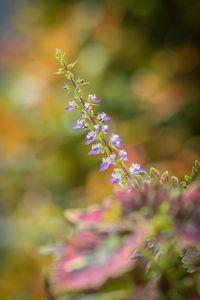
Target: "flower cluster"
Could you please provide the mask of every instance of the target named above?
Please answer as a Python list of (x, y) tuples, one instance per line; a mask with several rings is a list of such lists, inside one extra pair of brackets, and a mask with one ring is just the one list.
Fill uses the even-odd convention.
[(66, 54), (57, 49), (56, 52), (56, 57), (60, 62), (62, 66), (56, 74), (65, 74), (66, 78), (70, 81), (70, 85), (65, 87), (69, 94), (74, 89), (74, 100), (70, 101), (66, 111), (76, 110), (81, 111), (82, 117), (73, 125), (72, 129), (80, 129), (88, 131), (85, 145), (92, 144), (91, 149), (88, 153), (88, 155), (92, 155), (103, 154), (102, 163), (100, 166), (100, 172), (108, 169), (110, 165), (116, 166), (112, 175), (112, 178), (108, 181), (111, 183), (119, 183), (122, 185), (126, 185), (129, 181), (133, 181), (137, 179), (137, 173), (145, 172), (145, 169), (140, 168), (140, 164), (132, 164), (129, 170), (123, 162), (128, 161), (127, 152), (122, 148), (126, 147), (122, 143), (122, 139), (116, 134), (111, 134), (109, 131), (109, 127), (107, 123), (111, 118), (104, 112), (95, 114), (93, 108), (97, 103), (101, 102), (101, 99), (97, 98), (95, 94), (90, 94), (84, 97), (81, 88), (81, 86), (85, 84), (85, 80), (78, 78), (77, 80), (71, 70), (76, 63), (66, 64), (65, 58)]

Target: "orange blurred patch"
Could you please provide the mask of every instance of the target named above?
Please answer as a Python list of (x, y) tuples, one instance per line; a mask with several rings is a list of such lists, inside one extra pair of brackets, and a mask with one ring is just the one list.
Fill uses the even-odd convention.
[(99, 22), (95, 30), (96, 35), (99, 40), (105, 44), (112, 46), (112, 50), (117, 46), (120, 44), (121, 37), (120, 20), (119, 16), (117, 16), (109, 14), (102, 14)]
[(140, 97), (142, 101), (155, 102), (154, 98), (156, 94), (160, 91), (165, 84), (165, 79), (160, 76), (150, 73), (144, 72), (146, 73), (141, 73), (137, 74), (134, 76), (132, 81), (131, 86), (133, 93)]
[(29, 133), (27, 129), (25, 127), (26, 125), (22, 123), (22, 121), (17, 117), (16, 113), (9, 108), (9, 110), (5, 107), (3, 107), (0, 112), (0, 116), (1, 122), (0, 121), (1, 148), (5, 156), (10, 155), (15, 155), (23, 152), (25, 147), (24, 147), (27, 142), (29, 137)]

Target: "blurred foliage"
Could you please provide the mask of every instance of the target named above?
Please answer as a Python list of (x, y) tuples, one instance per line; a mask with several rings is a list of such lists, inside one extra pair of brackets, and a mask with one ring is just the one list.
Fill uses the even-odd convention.
[(64, 49), (72, 61), (78, 58), (77, 73), (93, 84), (87, 88), (90, 93), (95, 93), (103, 100), (100, 108), (115, 119), (113, 126), (126, 143), (129, 159), (146, 166), (155, 166), (161, 172), (167, 170), (182, 180), (185, 173), (189, 173), (193, 161), (200, 158), (200, 91), (199, 87), (200, 73), (200, 56), (199, 52), (200, 30), (200, 4), (198, 0), (124, 0), (106, 0), (70, 1), (60, 0), (8, 1), (0, 3), (0, 82), (0, 194), (0, 222), (1, 226), (0, 241), (1, 260), (0, 283), (1, 299), (10, 300), (42, 299), (42, 280), (40, 274), (41, 265), (46, 267), (47, 261), (39, 256), (37, 248), (45, 244), (59, 243), (71, 228), (65, 222), (62, 212), (62, 208), (81, 206), (100, 201), (109, 193), (111, 188), (107, 183), (110, 173), (100, 174), (97, 167), (97, 158), (88, 158), (86, 149), (83, 145), (84, 135), (72, 131), (73, 116), (66, 115), (64, 109), (69, 99), (65, 96), (60, 79), (52, 73), (58, 69), (54, 56), (56, 47)]
[(66, 211), (65, 215), (70, 222), (74, 223), (74, 233), (61, 245), (50, 249), (45, 252), (54, 254), (54, 262), (50, 269), (50, 277), (47, 300), (53, 299), (80, 300), (105, 300), (109, 299), (138, 300), (193, 300), (200, 299), (200, 226), (200, 187), (199, 183), (200, 163), (196, 162), (194, 168), (196, 172), (196, 181), (190, 184), (186, 190), (181, 189), (178, 185), (174, 186), (168, 176), (155, 177), (155, 171), (146, 174), (147, 178), (143, 177), (143, 183), (141, 188), (130, 186), (124, 190), (120, 190), (111, 197), (106, 199), (102, 205), (88, 209)]

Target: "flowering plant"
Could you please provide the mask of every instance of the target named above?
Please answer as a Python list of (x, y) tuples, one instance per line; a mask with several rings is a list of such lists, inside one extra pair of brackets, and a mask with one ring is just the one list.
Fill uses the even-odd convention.
[(187, 299), (195, 300), (200, 298), (200, 185), (198, 181), (200, 173), (200, 163), (196, 161), (190, 176), (186, 175), (181, 183), (174, 175), (170, 178), (167, 171), (161, 175), (154, 167), (147, 171), (134, 162), (128, 170), (125, 163), (128, 159), (121, 138), (116, 134), (110, 134), (107, 122), (111, 119), (104, 112), (95, 114), (94, 107), (101, 100), (94, 95), (83, 96), (81, 86), (85, 84), (84, 80), (75, 78), (71, 70), (75, 63), (66, 65), (65, 54), (58, 50), (55, 55), (63, 67), (56, 73), (64, 74), (71, 84), (65, 87), (68, 93), (74, 90), (74, 101), (70, 102), (67, 111), (77, 109), (83, 115), (72, 128), (87, 130), (86, 145), (93, 144), (88, 155), (104, 154), (100, 167), (100, 171), (107, 170), (111, 164), (115, 166), (110, 183), (118, 183), (124, 189), (119, 189), (113, 196), (109, 198), (101, 205), (83, 210), (70, 210), (65, 213), (67, 219), (74, 224), (74, 231), (65, 244), (50, 248), (47, 252), (53, 254), (55, 259), (50, 274), (50, 280), (45, 278), (45, 291), (47, 300), (59, 299), (72, 300), (103, 300), (112, 299), (135, 300), (172, 299), (176, 300)]
[(144, 173), (145, 169), (140, 168), (140, 165), (133, 163), (128, 170), (124, 161), (128, 161), (127, 152), (122, 148), (126, 147), (122, 143), (122, 139), (116, 134), (111, 134), (107, 122), (111, 119), (104, 112), (98, 113), (94, 113), (94, 106), (102, 100), (91, 94), (85, 97), (83, 95), (82, 86), (88, 83), (81, 79), (76, 79), (71, 70), (75, 65), (76, 63), (71, 63), (67, 65), (65, 58), (66, 54), (57, 49), (56, 52), (56, 58), (62, 66), (55, 74), (65, 74), (66, 78), (69, 80), (70, 84), (65, 86), (68, 94), (74, 91), (74, 100), (70, 102), (65, 111), (77, 110), (81, 113), (81, 117), (72, 128), (75, 129), (81, 129), (87, 131), (87, 139), (85, 143), (87, 145), (92, 144), (92, 148), (87, 155), (93, 155), (102, 154), (106, 156), (102, 158), (102, 162), (100, 166), (100, 172), (108, 169), (110, 165), (116, 166), (112, 175), (112, 178), (108, 181), (111, 183), (118, 183), (122, 186), (127, 186), (131, 182), (136, 182), (140, 176), (136, 176), (140, 173)]

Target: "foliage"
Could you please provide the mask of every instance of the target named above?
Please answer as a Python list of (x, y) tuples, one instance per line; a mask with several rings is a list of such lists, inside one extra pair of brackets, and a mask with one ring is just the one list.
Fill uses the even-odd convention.
[[(70, 210), (65, 213), (68, 220), (74, 224), (74, 231), (65, 244), (58, 246), (52, 250), (55, 260), (51, 274), (51, 280), (55, 294), (57, 295), (56, 299), (88, 299), (128, 299), (134, 300), (151, 299), (198, 299), (200, 295), (199, 285), (200, 259), (200, 186), (199, 181), (194, 182), (184, 190), (179, 186), (175, 186), (169, 182), (162, 183), (154, 180), (148, 181), (144, 180), (141, 188), (132, 186), (123, 190), (119, 190), (111, 197), (106, 199), (102, 205), (83, 210)], [(67, 296), (59, 298), (60, 294)]]

